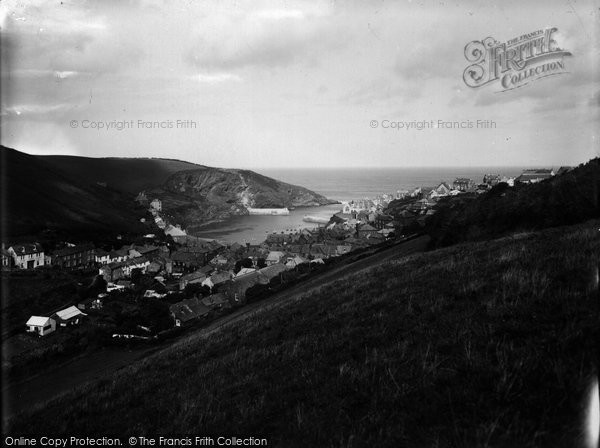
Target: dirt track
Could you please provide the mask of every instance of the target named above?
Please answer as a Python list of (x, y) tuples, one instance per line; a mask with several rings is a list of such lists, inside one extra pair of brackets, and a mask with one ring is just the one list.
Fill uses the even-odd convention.
[(266, 311), (298, 300), (303, 296), (315, 291), (329, 283), (394, 259), (401, 258), (424, 250), (429, 240), (425, 235), (391, 246), (357, 261), (343, 263), (261, 301), (246, 305), (230, 314), (217, 319), (205, 327), (177, 339), (167, 345), (132, 349), (118, 348), (109, 348), (74, 359), (68, 363), (41, 375), (33, 377), (16, 384), (4, 384), (2, 389), (3, 401), (3, 428), (6, 424), (6, 419), (19, 412), (57, 397), (87, 383), (108, 377), (118, 370), (150, 356), (159, 356), (164, 350), (168, 350), (175, 345), (187, 343), (210, 335), (231, 324)]

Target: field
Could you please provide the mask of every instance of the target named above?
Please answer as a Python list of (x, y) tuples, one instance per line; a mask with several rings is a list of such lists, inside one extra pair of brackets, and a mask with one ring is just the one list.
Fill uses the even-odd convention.
[(519, 234), (486, 242), (468, 243), (400, 259), (324, 284), (320, 291), (280, 308), (260, 313), (212, 335), (175, 344), (171, 350), (115, 373), (112, 377), (86, 386), (11, 420), (8, 430), (16, 434), (136, 434), (245, 435), (270, 438), (271, 446), (359, 447), (386, 446), (430, 447), (515, 446), (578, 446), (582, 439), (588, 390), (597, 371), (599, 330), (598, 321), (598, 267), (600, 259), (599, 220), (580, 225)]

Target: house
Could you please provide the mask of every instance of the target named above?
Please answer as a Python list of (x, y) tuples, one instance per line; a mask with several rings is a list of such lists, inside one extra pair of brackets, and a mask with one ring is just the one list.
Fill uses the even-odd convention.
[(166, 297), (166, 294), (162, 294), (152, 289), (149, 289), (145, 291), (143, 297), (146, 298), (153, 298), (160, 299)]
[(228, 300), (225, 295), (221, 293), (217, 293), (204, 298), (200, 302), (210, 309), (218, 309), (229, 308), (232, 306)]
[(530, 183), (536, 183), (550, 178), (556, 175), (552, 169), (527, 169), (522, 172), (522, 174), (515, 179), (515, 183), (521, 183), (525, 184)]
[(94, 255), (94, 259), (96, 263), (98, 263), (102, 265), (108, 264), (110, 261), (110, 253), (100, 248), (96, 248)]
[(416, 187), (415, 189), (411, 191), (409, 195), (414, 198), (422, 195), (422, 188), (420, 187)]
[(515, 178), (511, 178), (504, 176), (503, 176), (501, 180), (501, 182), (508, 184), (508, 186), (512, 187), (514, 186)]
[(162, 211), (162, 203), (159, 199), (155, 199), (151, 201), (150, 205), (151, 209), (152, 209), (158, 212)]
[(344, 244), (346, 245), (337, 245), (336, 248), (336, 255), (338, 256), (346, 254), (352, 251), (352, 246), (348, 244)]
[(453, 189), (458, 191), (465, 192), (475, 185), (473, 181), (471, 179), (465, 178), (456, 178), (454, 182), (453, 183)]
[(247, 290), (257, 284), (263, 284), (265, 285), (269, 283), (269, 279), (263, 275), (258, 270), (240, 277), (235, 278), (231, 281), (226, 282), (223, 286), (223, 291), (227, 297), (236, 302), (245, 301)]
[(118, 287), (122, 287), (124, 289), (131, 289), (135, 286), (134, 285), (130, 280), (120, 279), (115, 283)]
[(155, 276), (163, 270), (164, 262), (163, 260), (155, 260), (150, 263), (146, 271), (150, 274)]
[(205, 279), (201, 284), (210, 288), (211, 290), (216, 287), (230, 280), (232, 275), (228, 272), (218, 272)]
[(250, 268), (241, 268), (240, 271), (233, 277), (238, 277), (256, 272), (256, 269)]
[(363, 223), (368, 223), (369, 221), (369, 214), (365, 211), (363, 210), (359, 212), (356, 217), (357, 220)]
[(190, 247), (175, 252), (170, 256), (173, 263), (173, 272), (180, 273), (188, 273), (194, 271), (208, 263), (210, 250), (206, 248), (194, 247)]
[(42, 247), (39, 243), (26, 243), (28, 244), (23, 244), (12, 246), (7, 250), (13, 259), (14, 266), (21, 269), (33, 269), (40, 266), (44, 266), (45, 262), (44, 251)]
[(299, 256), (294, 256), (296, 257), (289, 257), (285, 265), (288, 270), (293, 269), (302, 264), (307, 262), (308, 260), (303, 258)]
[(387, 214), (379, 213), (376, 217), (374, 221), (374, 227), (381, 229), (385, 227), (385, 225), (390, 223), (393, 221), (393, 217)]
[(210, 312), (210, 309), (197, 298), (193, 298), (191, 299), (185, 299), (182, 301), (169, 306), (169, 310), (175, 322), (175, 326), (179, 327), (193, 323), (193, 321), (199, 318), (207, 316)]
[(129, 259), (125, 261), (110, 263), (99, 268), (99, 274), (108, 282), (114, 282), (124, 277), (130, 277), (133, 270), (138, 269), (145, 273), (146, 270), (150, 264), (150, 261), (144, 257), (139, 257), (134, 259)]
[(442, 182), (434, 188), (429, 192), (427, 196), (429, 199), (433, 199), (447, 196), (450, 194), (451, 188), (446, 182)]
[(128, 250), (129, 258), (134, 258), (144, 256), (149, 259), (153, 259), (159, 255), (159, 247), (151, 245), (140, 246), (132, 245)]
[(138, 269), (145, 273), (150, 264), (150, 262), (146, 257), (142, 256), (137, 258), (129, 259), (122, 263), (123, 276), (127, 277), (131, 277), (132, 270)]
[(118, 250), (113, 250), (109, 252), (109, 258), (108, 263), (122, 262), (130, 258), (129, 256), (129, 252), (126, 248), (122, 248)]
[(223, 266), (227, 265), (229, 261), (227, 257), (221, 254), (220, 254), (215, 257), (213, 257), (210, 261), (211, 264), (217, 266)]
[(69, 326), (78, 325), (82, 321), (83, 316), (87, 316), (77, 307), (75, 306), (71, 306), (67, 308), (59, 311), (55, 313), (57, 319), (56, 319), (60, 326), (64, 327)]
[(259, 270), (260, 274), (270, 281), (274, 278), (279, 276), (282, 272), (286, 271), (286, 266), (281, 263), (277, 263), (263, 268)]
[(183, 291), (188, 284), (201, 284), (207, 278), (207, 274), (204, 270), (200, 270), (184, 275), (179, 279), (179, 289)]
[(285, 257), (285, 253), (281, 251), (270, 251), (265, 261), (267, 265), (271, 265), (276, 263), (280, 263), (283, 258)]
[(52, 266), (58, 266), (64, 269), (79, 269), (93, 266), (95, 262), (95, 250), (93, 245), (88, 243), (88, 244), (77, 245), (57, 250), (52, 253)]
[(1, 251), (1, 265), (3, 269), (10, 268), (13, 266), (13, 258), (8, 250), (4, 249), (4, 246)]
[(56, 329), (56, 321), (49, 317), (35, 316), (31, 316), (26, 323), (26, 331), (30, 333), (35, 333), (40, 336), (44, 336), (55, 331)]
[(494, 186), (501, 182), (501, 178), (499, 174), (485, 174), (483, 178), (483, 183), (488, 185), (490, 186)]
[(105, 299), (106, 295), (105, 293), (102, 297), (98, 296), (97, 298), (90, 297), (90, 298), (85, 299), (78, 303), (77, 307), (81, 310), (87, 310), (91, 309), (96, 310), (102, 309), (103, 305), (104, 297)]
[(372, 226), (368, 224), (365, 224), (361, 226), (358, 226), (357, 233), (358, 238), (368, 238), (372, 237), (377, 236), (377, 229)]

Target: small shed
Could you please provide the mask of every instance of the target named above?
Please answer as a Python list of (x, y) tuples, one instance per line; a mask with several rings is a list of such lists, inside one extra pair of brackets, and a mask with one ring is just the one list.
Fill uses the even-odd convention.
[(83, 316), (86, 316), (86, 314), (82, 312), (75, 306), (71, 306), (67, 308), (56, 312), (56, 314), (60, 326), (65, 327), (69, 325), (77, 325), (80, 323)]
[(43, 336), (53, 332), (56, 330), (56, 321), (50, 317), (36, 316), (31, 316), (29, 320), (26, 322), (27, 332), (34, 333), (38, 334), (39, 336)]

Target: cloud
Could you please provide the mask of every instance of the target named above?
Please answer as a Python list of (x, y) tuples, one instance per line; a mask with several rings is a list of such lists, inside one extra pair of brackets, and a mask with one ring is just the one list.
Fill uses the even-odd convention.
[(15, 117), (30, 118), (60, 114), (73, 110), (75, 107), (70, 104), (55, 104), (51, 105), (37, 104), (22, 104), (2, 108), (1, 115), (7, 117)]
[(232, 12), (210, 17), (210, 25), (205, 27), (201, 26), (185, 59), (194, 67), (207, 71), (228, 71), (259, 66), (270, 68), (283, 67), (298, 61), (316, 62), (320, 55), (334, 47), (343, 45), (343, 35), (334, 29), (326, 11), (314, 7), (305, 11), (300, 9), (266, 9), (248, 13)]
[(242, 78), (236, 74), (226, 73), (216, 73), (210, 74), (200, 74), (190, 77), (194, 80), (203, 83), (213, 84), (231, 81), (236, 82), (241, 82)]
[(344, 95), (339, 99), (343, 102), (358, 105), (379, 105), (400, 100), (405, 101), (409, 101), (417, 99), (422, 96), (422, 90), (411, 83), (402, 82), (397, 79), (380, 77), (361, 86)]

